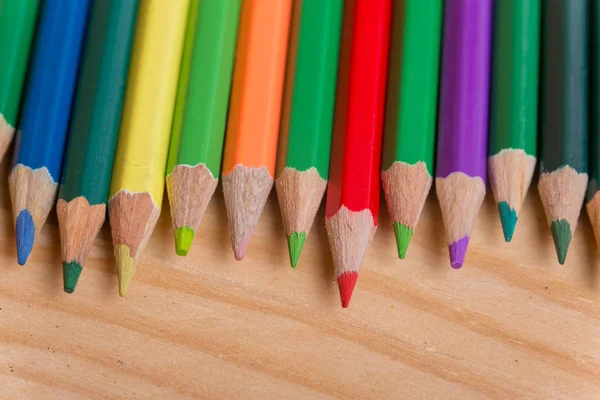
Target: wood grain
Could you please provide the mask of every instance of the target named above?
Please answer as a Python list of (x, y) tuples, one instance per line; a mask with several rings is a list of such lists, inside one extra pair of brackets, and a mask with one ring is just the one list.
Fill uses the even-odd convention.
[(290, 269), (279, 209), (273, 192), (255, 231), (253, 245), (242, 264), (231, 255), (222, 191), (219, 187), (199, 229), (190, 256), (183, 258), (174, 255), (169, 211), (165, 208), (139, 265), (136, 282), (125, 299), (118, 296), (109, 228), (104, 226), (92, 250), (75, 294), (63, 293), (57, 218), (52, 214), (26, 267), (17, 266), (7, 187), (7, 162), (0, 170), (3, 191), (0, 200), (0, 398), (15, 399), (282, 399), (386, 399), (390, 398), (467, 399), (596, 399), (600, 390), (600, 302), (597, 253), (588, 218), (582, 215), (566, 264), (559, 267), (536, 189), (527, 197), (512, 244), (505, 244), (493, 200), (489, 192), (476, 222), (467, 264), (457, 272), (448, 267), (440, 210), (433, 196), (428, 198), (407, 260), (398, 261), (391, 223), (383, 205), (378, 230), (364, 262), (350, 309), (340, 308), (321, 210), (303, 253), (303, 262), (296, 270)]

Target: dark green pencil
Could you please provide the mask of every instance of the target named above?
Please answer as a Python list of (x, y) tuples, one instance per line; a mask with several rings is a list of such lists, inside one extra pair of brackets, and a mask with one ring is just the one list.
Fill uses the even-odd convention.
[(590, 128), (589, 177), (589, 182), (587, 196), (587, 205), (586, 207), (596, 239), (597, 244), (600, 246), (600, 195), (598, 194), (600, 190), (599, 182), (600, 176), (600, 1), (592, 1), (590, 13), (591, 17), (590, 36), (591, 40), (590, 53), (590, 104), (591, 124)]
[(564, 263), (584, 199), (588, 179), (587, 170), (588, 153), (588, 32), (589, 2), (585, 0), (545, 0), (543, 4), (541, 104), (541, 172), (538, 188), (553, 238), (560, 265)]
[(61, 183), (57, 208), (61, 242), (64, 284), (64, 290), (69, 293), (74, 291), (83, 266), (95, 238), (104, 221), (121, 113), (129, 63), (130, 52), (139, 0), (105, 0), (93, 2), (74, 107), (67, 152)]

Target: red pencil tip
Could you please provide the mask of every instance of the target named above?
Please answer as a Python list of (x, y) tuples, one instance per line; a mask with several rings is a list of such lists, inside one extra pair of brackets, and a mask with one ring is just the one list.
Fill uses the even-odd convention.
[(358, 272), (345, 272), (337, 278), (338, 285), (341, 299), (342, 307), (347, 308), (351, 299), (353, 291), (355, 287), (358, 277)]

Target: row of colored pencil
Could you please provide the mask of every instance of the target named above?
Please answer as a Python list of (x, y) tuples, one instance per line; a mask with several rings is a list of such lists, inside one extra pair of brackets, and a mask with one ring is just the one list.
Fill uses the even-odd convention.
[(73, 291), (108, 208), (118, 273), (119, 294), (126, 295), (138, 261), (159, 217), (165, 183), (168, 193), (177, 255), (187, 255), (220, 173), (235, 259), (242, 260), (273, 183), (278, 195), (291, 263), (295, 267), (326, 190), (326, 224), (343, 307), (348, 306), (364, 256), (377, 226), (381, 181), (393, 223), (399, 257), (404, 258), (432, 184), (437, 131), (436, 189), (445, 226), (452, 268), (463, 266), (473, 225), (486, 192), (487, 166), (506, 240), (510, 241), (536, 165), (538, 89), (541, 93), (541, 171), (539, 189), (560, 262), (564, 262), (588, 184), (588, 69), (591, 73), (591, 159), (588, 212), (600, 240), (600, 204), (597, 181), (600, 168), (599, 82), (600, 6), (588, 0), (357, 0), (180, 0), (173, 2), (158, 0), (0, 0), (0, 53), (6, 62), (0, 62), (0, 151), (5, 152), (17, 126), (14, 165), (9, 177), (19, 264), (25, 264), (58, 193), (57, 211), (60, 230), (65, 292)]

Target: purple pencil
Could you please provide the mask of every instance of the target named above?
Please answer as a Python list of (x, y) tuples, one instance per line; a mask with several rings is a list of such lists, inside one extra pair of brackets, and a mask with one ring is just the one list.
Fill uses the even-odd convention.
[(436, 191), (440, 205), (447, 236), (452, 268), (458, 269), (463, 265), (474, 222), (485, 195), (488, 118), (489, 86), (492, 15), (492, 0), (446, 0), (445, 9), (438, 145), (436, 177)]

